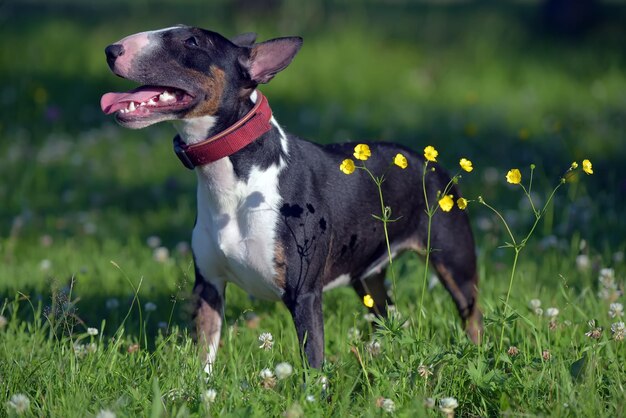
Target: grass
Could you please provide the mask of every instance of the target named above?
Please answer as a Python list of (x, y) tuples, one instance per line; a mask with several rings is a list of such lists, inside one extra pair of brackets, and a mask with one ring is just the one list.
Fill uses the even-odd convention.
[[(626, 347), (610, 335), (609, 302), (598, 297), (600, 267), (613, 267), (622, 290), (626, 228), (623, 222), (624, 96), (626, 84), (621, 5), (605, 5), (603, 22), (586, 35), (572, 41), (539, 31), (534, 4), (506, 4), (501, 6), (361, 3), (330, 5), (284, 1), (273, 10), (244, 12), (226, 3), (178, 2), (88, 3), (69, 1), (5, 3), (1, 15), (4, 41), (0, 56), (0, 314), (9, 321), (0, 331), (0, 416), (16, 413), (7, 403), (18, 392), (29, 396), (31, 416), (92, 416), (107, 408), (119, 416), (277, 416), (288, 410), (289, 416), (377, 416), (386, 413), (376, 404), (380, 397), (394, 400), (397, 416), (443, 416), (439, 410), (425, 407), (425, 399), (457, 398), (456, 416), (624, 416)], [(191, 256), (185, 246), (195, 217), (194, 176), (182, 169), (171, 151), (172, 128), (163, 125), (137, 132), (120, 129), (98, 111), (100, 94), (130, 85), (108, 73), (101, 51), (105, 45), (129, 33), (179, 22), (195, 24), (230, 34), (256, 29), (262, 39), (287, 34), (304, 34), (305, 46), (290, 68), (263, 89), (280, 121), (291, 131), (321, 142), (366, 138), (400, 141), (419, 150), (430, 143), (440, 151), (440, 161), (453, 169), (462, 155), (474, 161), (475, 170), (460, 181), (466, 198), (482, 196), (501, 211), (517, 234), (535, 221), (523, 195), (503, 181), (507, 169), (537, 164), (533, 193), (540, 201), (572, 160), (592, 159), (596, 173), (563, 186), (519, 260), (506, 319), (502, 312), (513, 256), (501, 247), (507, 234), (488, 211), (475, 204), (469, 208), (478, 242), (481, 303), (485, 316), (485, 340), (477, 347), (466, 341), (449, 294), (439, 285), (427, 290), (423, 308), (418, 305), (425, 269), (418, 257), (404, 256), (395, 261), (398, 309), (408, 326), (391, 323), (389, 330), (376, 332), (363, 317), (365, 309), (350, 289), (333, 290), (324, 296), (327, 365), (320, 372), (303, 368), (290, 315), (283, 306), (252, 299), (233, 285), (227, 291), (226, 325), (214, 375), (205, 382), (190, 335), (190, 294), (193, 278)], [(259, 372), (286, 361), (294, 366), (294, 374), (271, 389), (262, 388)], [(532, 298), (560, 310), (555, 323), (527, 308)], [(171, 255), (159, 262), (147, 240), (157, 235)], [(271, 351), (260, 350), (257, 338), (263, 332), (272, 332), (275, 343)], [(605, 330), (597, 341), (584, 335), (593, 318)], [(372, 336), (382, 345), (377, 357), (367, 351)], [(218, 391), (212, 404), (201, 399), (208, 387)], [(419, 375), (420, 366), (433, 366), (428, 380)], [(426, 314), (418, 339), (417, 318), (422, 308)], [(362, 333), (357, 342), (349, 339), (353, 327)], [(504, 352), (497, 350), (504, 321)], [(512, 344), (520, 350), (516, 357), (505, 353)], [(86, 334), (89, 326), (100, 329), (97, 337)], [(321, 374), (329, 379), (325, 390), (319, 382)], [(155, 311), (146, 311), (147, 302), (157, 305)], [(579, 267), (585, 256), (589, 267)]]

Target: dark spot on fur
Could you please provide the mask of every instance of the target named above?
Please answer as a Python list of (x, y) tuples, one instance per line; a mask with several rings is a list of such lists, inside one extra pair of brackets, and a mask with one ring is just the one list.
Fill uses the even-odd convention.
[(308, 211), (312, 214), (316, 213), (315, 212), (315, 208), (309, 203), (307, 203), (306, 206)]
[(323, 232), (326, 231), (327, 225), (327, 224), (324, 217), (319, 220), (319, 224), (320, 228)]
[(296, 218), (300, 218), (303, 212), (304, 211), (302, 207), (296, 204), (292, 205), (285, 203), (280, 209), (280, 213), (285, 217), (289, 218), (290, 217)]

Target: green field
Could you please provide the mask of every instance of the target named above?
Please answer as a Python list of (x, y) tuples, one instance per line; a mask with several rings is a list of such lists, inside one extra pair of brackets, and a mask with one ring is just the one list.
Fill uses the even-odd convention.
[[(596, 23), (583, 33), (566, 35), (546, 28), (537, 2), (337, 1), (132, 1), (25, 0), (0, 3), (0, 97), (0, 417), (18, 415), (19, 393), (30, 400), (24, 416), (69, 417), (102, 416), (105, 409), (120, 417), (145, 416), (445, 416), (438, 403), (448, 396), (459, 401), (454, 416), (625, 416), (626, 346), (614, 324), (624, 320), (609, 303), (624, 303), (626, 159), (626, 8), (622, 2), (600, 2)], [(502, 213), (518, 237), (524, 235), (535, 219), (523, 192), (505, 181), (507, 170), (520, 167), (526, 183), (530, 164), (536, 164), (532, 195), (541, 206), (572, 161), (592, 160), (594, 175), (578, 174), (560, 188), (520, 257), (507, 311), (503, 312), (513, 260), (505, 229), (493, 213), (474, 201), (468, 209), (477, 240), (481, 283), (480, 303), (486, 319), (483, 344), (473, 345), (465, 337), (450, 296), (440, 284), (427, 289), (423, 307), (419, 304), (425, 268), (418, 256), (407, 255), (395, 260), (397, 308), (406, 326), (393, 322), (377, 332), (364, 317), (366, 310), (350, 288), (325, 293), (326, 363), (321, 371), (303, 368), (292, 320), (283, 305), (255, 300), (234, 286), (228, 287), (225, 323), (215, 373), (207, 380), (201, 369), (191, 334), (193, 267), (188, 245), (195, 216), (195, 176), (182, 167), (170, 148), (174, 129), (165, 123), (139, 131), (124, 130), (99, 111), (101, 94), (135, 87), (108, 72), (103, 47), (129, 34), (179, 23), (201, 26), (229, 35), (255, 30), (261, 41), (275, 36), (302, 35), (306, 43), (290, 67), (263, 89), (279, 122), (291, 132), (321, 143), (376, 139), (399, 142), (421, 151), (428, 144), (439, 149), (439, 161), (454, 171), (461, 156), (473, 160), (475, 169), (459, 181), (467, 199), (482, 196)], [(286, 361), (294, 367), (291, 377), (264, 384), (258, 373)], [(258, 337), (263, 331), (272, 333), (275, 345), (268, 352), (259, 348)], [(614, 269), (614, 288), (606, 281), (598, 281), (603, 268)], [(587, 337), (592, 319), (603, 329), (598, 338)], [(540, 299), (543, 316), (528, 308), (531, 299)], [(380, 353), (371, 353), (372, 338), (380, 343)], [(554, 318), (545, 315), (552, 306), (560, 311)], [(206, 390), (215, 389), (215, 399), (207, 399)], [(423, 329), (417, 334), (420, 311)]]

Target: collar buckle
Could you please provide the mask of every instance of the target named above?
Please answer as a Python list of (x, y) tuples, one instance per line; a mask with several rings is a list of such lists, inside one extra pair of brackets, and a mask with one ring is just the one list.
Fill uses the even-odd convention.
[(173, 144), (174, 152), (185, 167), (191, 170), (195, 169), (195, 166), (189, 157), (186, 152), (186, 144), (182, 140), (179, 135), (176, 135), (174, 139)]

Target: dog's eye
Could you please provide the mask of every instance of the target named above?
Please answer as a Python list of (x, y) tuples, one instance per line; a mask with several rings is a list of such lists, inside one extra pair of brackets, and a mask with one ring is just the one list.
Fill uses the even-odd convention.
[(185, 46), (190, 47), (198, 47), (198, 42), (197, 38), (193, 37), (186, 38), (184, 42)]

